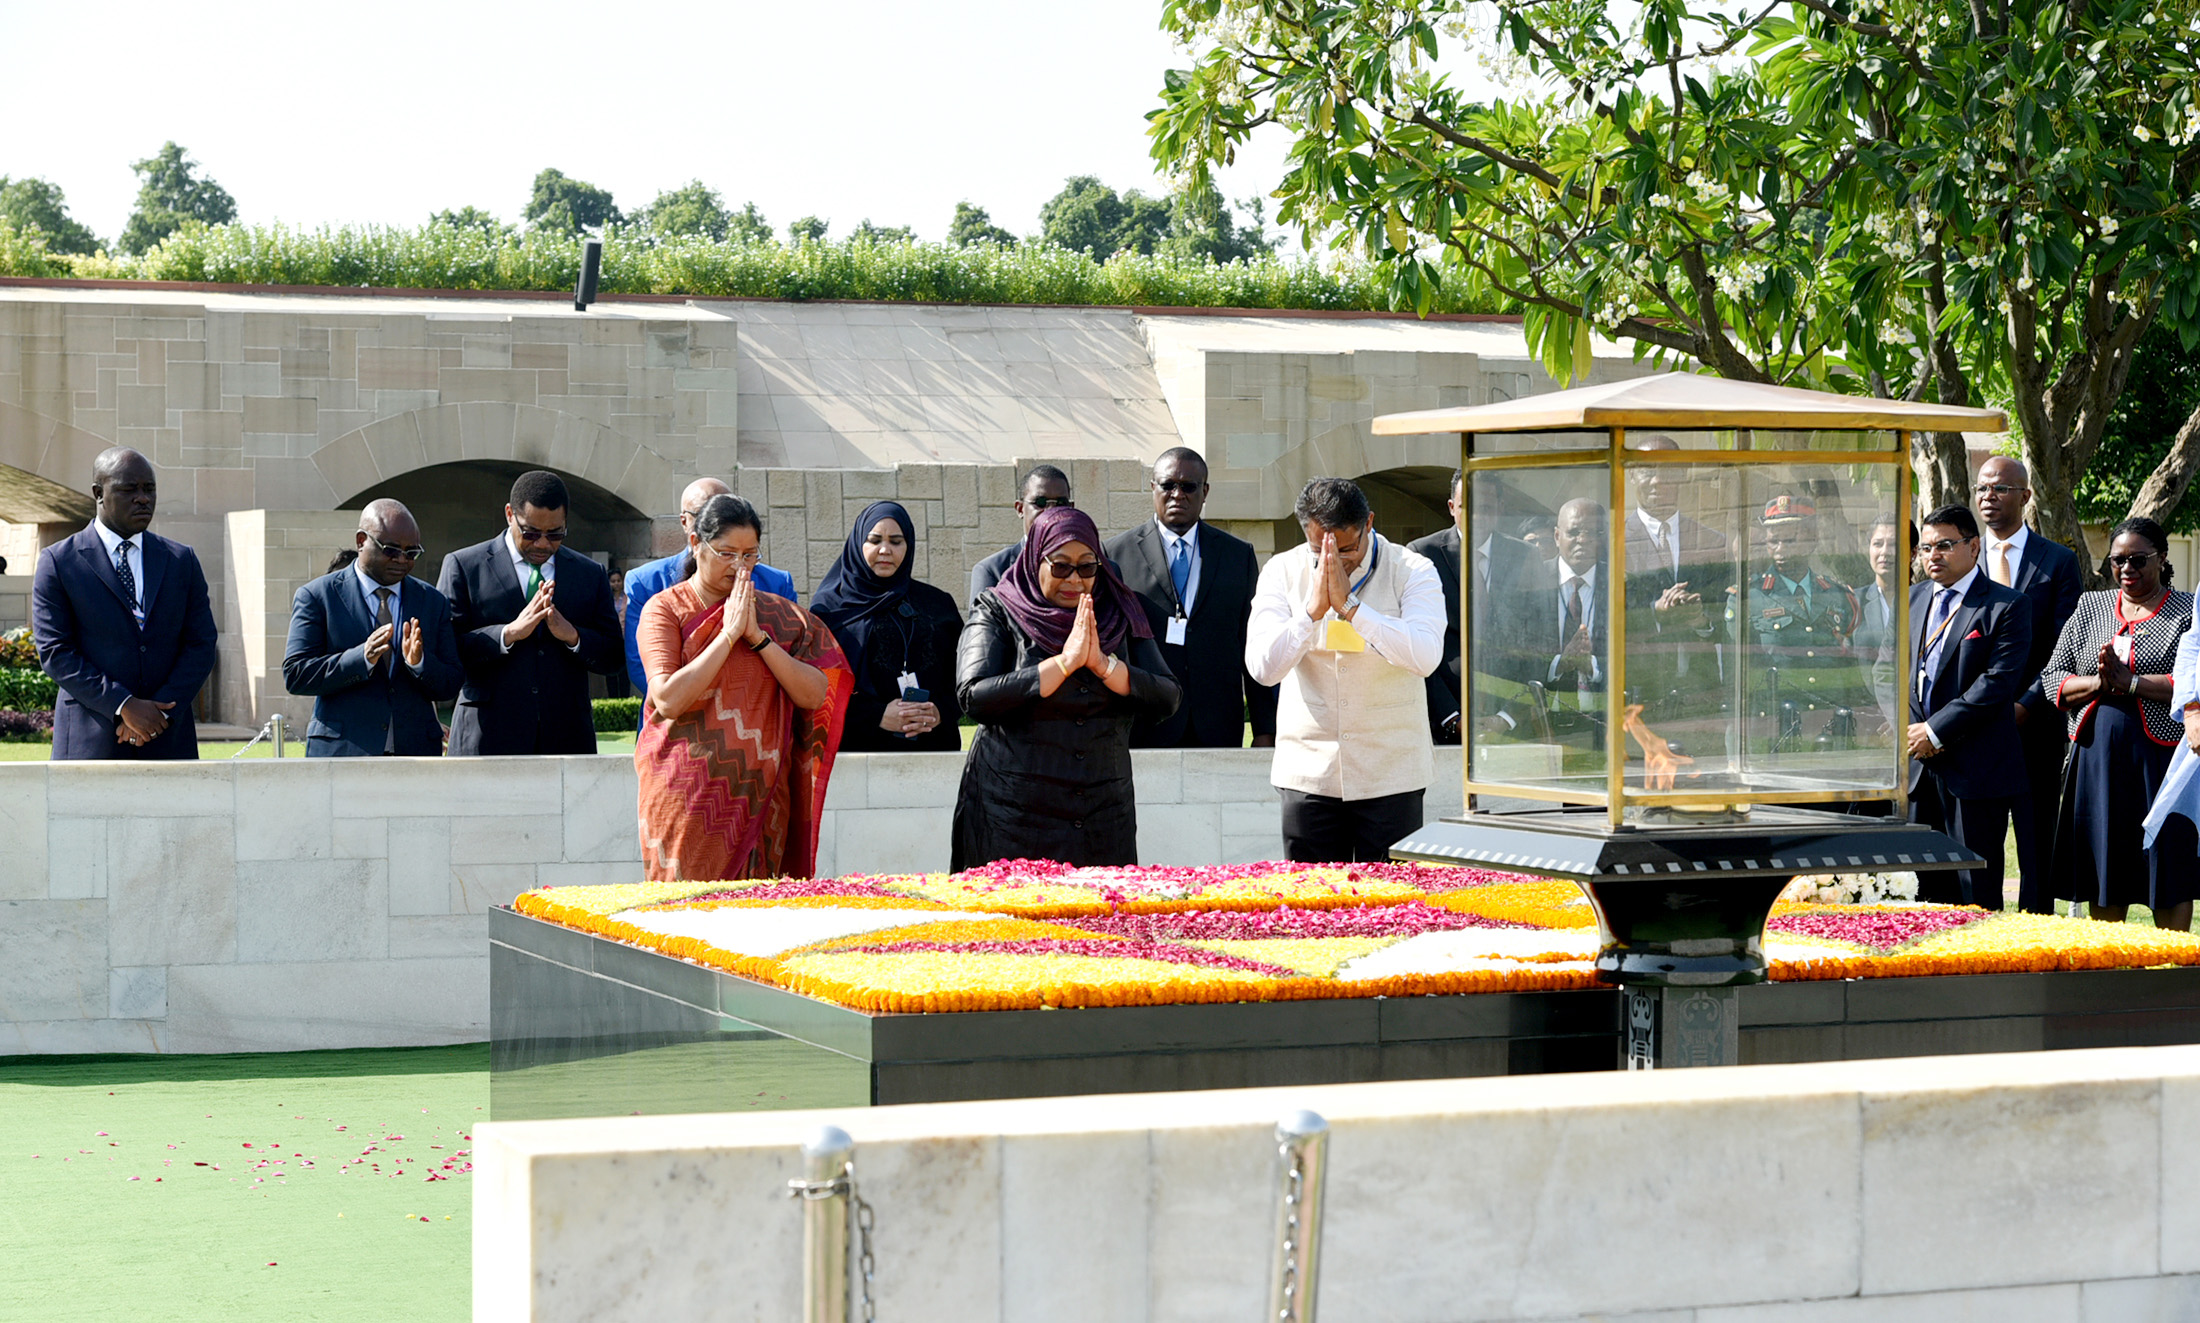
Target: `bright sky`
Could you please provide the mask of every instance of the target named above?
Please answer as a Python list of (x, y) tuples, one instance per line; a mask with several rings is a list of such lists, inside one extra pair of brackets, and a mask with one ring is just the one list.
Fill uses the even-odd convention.
[[(1116, 189), (1162, 190), (1148, 160), (1143, 115), (1155, 105), (1163, 70), (1182, 60), (1158, 29), (1160, 1), (848, 0), (816, 7), (744, 0), (633, 9), (556, 0), (498, 6), (473, 0), (381, 0), (369, 5), (216, 0), (181, 7), (124, 0), (89, 11), (35, 0), (0, 0), (0, 24), (15, 55), (0, 86), (0, 175), (47, 177), (64, 188), (72, 214), (111, 242), (126, 222), (138, 184), (128, 165), (174, 139), (236, 198), (244, 222), (418, 224), (436, 209), (475, 205), (516, 221), (535, 173), (547, 165), (609, 189), (627, 211), (694, 177), (719, 190), (730, 207), (753, 199), (777, 230), (805, 213), (826, 217), (839, 238), (864, 218), (942, 238), (958, 200), (971, 200), (1016, 234), (1036, 233), (1039, 206), (1072, 174), (1094, 174)], [(1266, 193), (1280, 176), (1283, 143), (1267, 141), (1222, 179), (1227, 196)]]

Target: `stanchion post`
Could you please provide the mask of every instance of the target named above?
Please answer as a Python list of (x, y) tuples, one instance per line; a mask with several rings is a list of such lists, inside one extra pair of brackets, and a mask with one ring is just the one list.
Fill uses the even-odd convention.
[(802, 1147), (804, 1178), (788, 1182), (788, 1195), (801, 1201), (803, 1220), (803, 1323), (847, 1323), (850, 1174), (854, 1141), (842, 1129), (824, 1125)]
[(284, 715), (278, 712), (271, 716), (269, 723), (272, 734), (273, 756), (277, 758), (286, 758), (286, 725)]
[(1304, 1109), (1286, 1116), (1277, 1125), (1277, 1204), (1274, 1254), (1267, 1316), (1268, 1323), (1315, 1323), (1324, 1185), (1329, 1127), (1324, 1117)]

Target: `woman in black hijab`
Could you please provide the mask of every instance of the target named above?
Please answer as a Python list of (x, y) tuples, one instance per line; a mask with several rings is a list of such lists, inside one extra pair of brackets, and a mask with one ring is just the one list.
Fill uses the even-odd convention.
[[(837, 563), (828, 571), (812, 599), (812, 611), (827, 623), (848, 659), (856, 683), (846, 717), (840, 752), (958, 751), (960, 710), (955, 689), (955, 653), (962, 622), (955, 600), (948, 593), (912, 578), (916, 534), (910, 514), (897, 502), (882, 501), (865, 508), (851, 531)], [(922, 700), (907, 696), (923, 690)]]
[(956, 871), (1003, 859), (1049, 859), (1081, 866), (1137, 863), (1137, 827), (1128, 733), (1136, 719), (1160, 720), (1176, 710), (1182, 691), (1156, 645), (1142, 603), (1106, 561), (1100, 537), (1089, 516), (1071, 507), (1041, 511), (998, 585), (979, 594), (961, 638), (957, 679), (963, 703), (980, 727), (965, 761), (953, 824), (951, 866)]

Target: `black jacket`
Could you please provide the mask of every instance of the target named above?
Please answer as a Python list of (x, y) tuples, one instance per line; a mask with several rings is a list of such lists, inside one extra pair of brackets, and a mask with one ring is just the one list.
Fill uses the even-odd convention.
[(596, 743), (589, 693), (588, 673), (611, 675), (623, 669), (623, 641), (605, 570), (581, 553), (562, 547), (554, 554), (555, 599), (560, 613), (579, 633), (577, 648), (558, 642), (543, 623), (506, 653), (501, 646), (502, 626), (517, 618), (527, 599), (507, 547), (507, 533), (450, 554), (443, 564), (438, 589), (448, 601), (465, 677), (454, 717), (448, 751), (450, 757), (519, 754), (594, 754)]
[(2029, 604), (2015, 590), (1996, 585), (1981, 571), (1957, 603), (1943, 634), (1930, 684), (1921, 697), (1918, 692), (1919, 662), (1930, 642), (1930, 605), (1940, 587), (1929, 581), (1911, 586), (1911, 661), (1902, 679), (1911, 697), (1911, 721), (1930, 722), (1943, 748), (1929, 759), (1911, 761), (1909, 785), (1914, 790), (1927, 770), (1938, 777), (1953, 795), (1966, 799), (2008, 797), (2024, 793), (2028, 783), (2013, 707), (2026, 682), (2023, 668), (2032, 648)]
[(444, 732), (433, 705), (456, 697), (462, 678), (448, 604), (438, 591), (420, 579), (408, 577), (398, 585), (398, 610), (406, 622), (419, 622), (423, 645), (422, 664), (417, 670), (404, 661), (400, 638), (394, 639), (386, 664), (369, 672), (364, 643), (376, 627), (356, 570), (348, 566), (301, 586), (296, 592), (283, 664), (285, 687), (293, 695), (311, 695), (317, 700), (307, 736), (307, 756), (375, 756), (394, 744), (393, 753), (406, 756), (441, 756)]
[[(99, 533), (89, 527), (39, 552), (33, 581), (31, 626), (42, 669), (57, 682), (59, 692), (54, 713), (53, 760), (193, 760), (199, 756), (192, 704), (215, 665), (218, 638), (205, 577), (193, 548), (147, 531), (140, 535), (132, 573), (140, 576), (146, 623), (141, 630)], [(118, 743), (116, 712), (128, 697), (172, 703), (164, 732), (141, 747)]]
[[(2063, 629), (2076, 610), (2083, 587), (2078, 557), (2071, 549), (2040, 534), (2035, 528), (2027, 537), (2022, 561), (2011, 587), (2027, 599), (2031, 608), (2031, 645), (2025, 661), (2023, 700), (2034, 716), (2049, 719), (2028, 722), (2025, 732), (2045, 732), (2059, 762), (2063, 741), (2053, 700), (2037, 688), (2037, 681), (2049, 663)], [(1983, 538), (1980, 565), (1986, 568)], [(1921, 622), (1912, 620), (1913, 631)]]
[[(908, 610), (872, 627), (862, 667), (847, 707), (840, 752), (956, 752), (960, 750), (960, 708), (956, 691), (956, 655), (963, 617), (950, 594), (919, 581), (912, 581), (902, 605)], [(901, 696), (897, 681), (904, 668), (913, 672), (940, 712), (940, 724), (927, 734), (912, 737), (891, 733), (880, 726), (886, 706)], [(842, 625), (829, 614), (817, 613), (838, 636)]]
[(1128, 739), (1131, 726), (1140, 716), (1164, 717), (1179, 704), (1181, 692), (1153, 640), (1131, 638), (1114, 654), (1131, 666), (1129, 694), (1115, 696), (1088, 670), (1080, 670), (1048, 697), (1040, 698), (1038, 666), (1051, 654), (1019, 631), (991, 592), (980, 597), (961, 636), (957, 670), (959, 703), (982, 726), (966, 756), (954, 818), (951, 869), (960, 870), (1004, 858), (1052, 859), (1082, 866), (1137, 863), (1135, 793)]
[(1131, 733), (1132, 747), (1243, 747), (1248, 720), (1256, 737), (1275, 735), (1277, 688), (1255, 683), (1244, 665), (1247, 624), (1258, 577), (1258, 563), (1252, 545), (1203, 521), (1196, 530), (1200, 561), (1199, 587), (1186, 626), (1186, 643), (1180, 647), (1166, 643), (1167, 624), (1178, 608), (1159, 526), (1150, 520), (1107, 541), (1104, 552), (1129, 587), (1141, 597), (1165, 663), (1183, 691), (1183, 700), (1168, 717), (1137, 722)]

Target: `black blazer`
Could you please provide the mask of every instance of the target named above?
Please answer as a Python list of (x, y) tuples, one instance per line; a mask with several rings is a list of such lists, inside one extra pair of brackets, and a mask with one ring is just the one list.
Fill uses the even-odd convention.
[(1928, 769), (1959, 798), (1996, 798), (2024, 794), (2029, 784), (2013, 707), (2026, 682), (2024, 667), (2032, 645), (2030, 611), (2024, 596), (1987, 579), (1982, 570), (1959, 600), (1945, 631), (1936, 664), (1922, 697), (1917, 690), (1920, 662), (1931, 639), (1930, 605), (1940, 586), (1928, 581), (1911, 586), (1912, 637), (1907, 670), (1899, 679), (1910, 694), (1910, 721), (1930, 721), (1943, 748), (1929, 759), (1911, 761), (1909, 784), (1913, 792)]
[(450, 756), (522, 754), (594, 754), (596, 747), (588, 679), (589, 672), (611, 676), (623, 667), (623, 641), (605, 570), (579, 552), (560, 547), (553, 560), (558, 610), (579, 633), (577, 648), (558, 643), (544, 624), (505, 654), (501, 645), (502, 626), (515, 619), (525, 605), (525, 594), (508, 549), (506, 532), (487, 541), (452, 553), (444, 560), (438, 589), (448, 601), (464, 677), (447, 750)]
[[(1427, 710), (1432, 737), (1439, 743), (1458, 743), (1458, 735), (1445, 733), (1444, 724), (1451, 715), (1463, 713), (1460, 628), (1462, 604), (1459, 571), (1463, 538), (1457, 526), (1452, 526), (1408, 543), (1408, 548), (1432, 561), (1439, 579), (1446, 606), (1443, 660), (1425, 680)], [(1511, 539), (1497, 539), (1492, 542), (1491, 569), (1493, 581), (1500, 572), (1498, 548)], [(1488, 586), (1478, 593), (1477, 603), (1488, 602)]]
[(364, 643), (375, 627), (356, 568), (348, 565), (298, 588), (282, 665), (286, 689), (294, 695), (311, 695), (317, 700), (307, 735), (307, 756), (372, 756), (384, 753), (394, 729), (394, 753), (409, 756), (441, 756), (444, 735), (433, 705), (455, 698), (463, 679), (447, 599), (423, 580), (407, 577), (398, 586), (398, 613), (404, 621), (419, 621), (423, 645), (422, 663), (417, 669), (404, 662), (399, 637), (382, 667), (370, 674)]
[[(1561, 653), (1563, 604), (1560, 583), (1563, 562), (1553, 561), (1527, 574), (1503, 598), (1491, 632), (1503, 641), (1488, 670), (1520, 683), (1537, 682), (1551, 686), (1550, 669)], [(1610, 666), (1608, 642), (1608, 602), (1609, 563), (1597, 564), (1589, 622), (1598, 679), (1591, 680), (1586, 669), (1580, 675), (1579, 686), (1600, 691)], [(1556, 683), (1561, 690), (1576, 687), (1571, 677)]]
[[(217, 633), (204, 574), (192, 548), (149, 532), (140, 535), (142, 587), (147, 620), (141, 631), (116, 571), (97, 532), (89, 527), (40, 552), (34, 574), (32, 609), (33, 636), (42, 668), (60, 687), (54, 714), (53, 760), (194, 760), (199, 756), (191, 704), (213, 669), (217, 651)], [(128, 696), (172, 704), (164, 733), (141, 747), (117, 743), (115, 713)]]
[(1167, 717), (1144, 717), (1131, 729), (1131, 747), (1243, 747), (1246, 721), (1257, 737), (1276, 734), (1277, 688), (1256, 683), (1245, 668), (1246, 632), (1259, 570), (1252, 545), (1203, 521), (1196, 528), (1201, 580), (1186, 626), (1185, 645), (1166, 644), (1167, 624), (1178, 606), (1160, 529), (1150, 520), (1105, 542), (1105, 555), (1142, 601), (1168, 671), (1183, 689), (1182, 700)]
[(990, 555), (976, 564), (970, 572), (967, 606), (975, 606), (983, 592), (995, 586), (1021, 550), (1023, 543), (1019, 542)]
[[(2037, 729), (2055, 737), (2062, 734), (2052, 698), (2040, 691), (2037, 682), (2052, 657), (2063, 628), (2075, 612), (2082, 589), (2082, 574), (2077, 555), (2070, 548), (2045, 537), (2034, 528), (2028, 535), (2022, 562), (2011, 588), (2027, 598), (2031, 609), (2031, 646), (2025, 661), (2023, 700), (2034, 715), (2050, 718), (2044, 721), (2028, 721), (2026, 731)], [(2059, 758), (2062, 739), (2050, 738)], [(1988, 572), (1982, 541), (1981, 573)], [(1913, 619), (1913, 630), (1921, 626)]]

